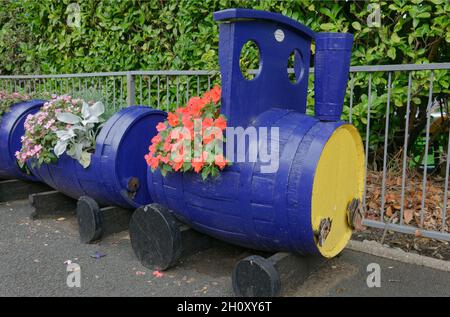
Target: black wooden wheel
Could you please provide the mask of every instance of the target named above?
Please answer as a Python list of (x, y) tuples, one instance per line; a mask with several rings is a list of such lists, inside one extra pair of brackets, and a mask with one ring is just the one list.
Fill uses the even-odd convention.
[(276, 296), (280, 293), (281, 287), (281, 282), (279, 274), (271, 261), (260, 256), (254, 255), (241, 260), (237, 263), (234, 269), (232, 279), (233, 290), (236, 296), (247, 297), (271, 297)]
[(134, 213), (131, 219), (129, 228), (132, 247), (137, 257), (143, 266), (151, 269), (160, 270), (165, 270), (175, 265), (181, 255), (182, 249), (181, 234), (177, 220), (172, 216), (167, 208), (157, 204), (152, 204), (147, 206), (138, 208)]
[(102, 223), (101, 218), (100, 209), (98, 205), (95, 200), (86, 196), (82, 196), (84, 197), (80, 197), (77, 203), (77, 217), (79, 228), (79, 233), (80, 239), (82, 243), (91, 243), (100, 239), (102, 235), (103, 231)]

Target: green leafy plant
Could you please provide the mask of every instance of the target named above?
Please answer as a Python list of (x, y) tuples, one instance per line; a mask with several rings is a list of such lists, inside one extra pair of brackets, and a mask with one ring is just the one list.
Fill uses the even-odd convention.
[(82, 102), (81, 111), (80, 115), (74, 114), (70, 112), (60, 112), (56, 113), (56, 117), (59, 122), (66, 124), (65, 128), (55, 132), (58, 139), (54, 149), (54, 153), (58, 157), (65, 153), (76, 160), (85, 168), (89, 167), (91, 160), (91, 155), (95, 150), (95, 146), (97, 133), (100, 127), (99, 124), (105, 120), (101, 117), (105, 111), (103, 103), (97, 102), (90, 106), (87, 102)]

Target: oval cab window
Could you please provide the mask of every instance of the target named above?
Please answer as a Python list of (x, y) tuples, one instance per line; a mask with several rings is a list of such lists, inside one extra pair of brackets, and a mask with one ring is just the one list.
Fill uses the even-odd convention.
[(248, 80), (252, 80), (256, 78), (260, 71), (260, 53), (259, 48), (254, 41), (247, 41), (244, 45), (241, 50), (240, 59), (240, 69), (242, 74), (244, 78)]
[(289, 79), (292, 84), (296, 84), (299, 83), (302, 78), (303, 77), (305, 68), (303, 59), (302, 55), (298, 49), (294, 49), (291, 53), (288, 60), (287, 70), (287, 74)]

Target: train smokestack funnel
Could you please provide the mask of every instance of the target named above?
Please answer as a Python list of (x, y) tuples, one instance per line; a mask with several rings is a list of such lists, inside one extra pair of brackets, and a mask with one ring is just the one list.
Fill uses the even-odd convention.
[(340, 120), (343, 108), (343, 104), (349, 75), (350, 63), (353, 40), (353, 35), (349, 33), (317, 33), (315, 37), (315, 68), (314, 72), (315, 80), (314, 88), (315, 94), (315, 116), (322, 121), (336, 121)]

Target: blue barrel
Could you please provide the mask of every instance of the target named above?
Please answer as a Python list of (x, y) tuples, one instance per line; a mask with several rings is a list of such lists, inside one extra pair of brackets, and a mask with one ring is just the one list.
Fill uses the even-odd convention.
[(56, 164), (44, 164), (39, 168), (32, 168), (33, 174), (39, 179), (60, 192), (75, 199), (84, 196), (88, 196), (96, 200), (99, 205), (107, 206), (112, 205), (128, 208), (135, 208), (150, 203), (151, 199), (147, 190), (146, 177), (146, 164), (144, 156), (148, 151), (149, 140), (157, 133), (156, 125), (160, 122), (165, 120), (165, 113), (148, 107), (134, 106), (123, 109), (110, 118), (103, 126), (96, 140), (96, 149), (91, 159), (91, 165), (85, 169), (77, 161), (66, 155), (62, 155)]
[[(219, 57), (222, 77), (222, 112), (227, 116), (229, 126), (233, 127), (278, 128), (278, 135), (273, 132), (269, 132), (269, 138), (278, 140), (278, 169), (273, 172), (263, 172), (262, 162), (235, 162), (217, 177), (203, 181), (199, 175), (194, 173), (169, 173), (165, 178), (158, 172), (148, 172), (148, 185), (153, 201), (168, 207), (181, 220), (199, 231), (225, 241), (249, 248), (267, 251), (287, 251), (302, 254), (319, 254), (325, 257), (333, 257), (343, 250), (352, 235), (352, 227), (348, 220), (347, 209), (352, 199), (362, 199), (364, 174), (364, 152), (361, 138), (354, 125), (338, 120), (323, 120), (318, 116), (313, 117), (305, 114), (306, 96), (311, 42), (315, 39), (316, 34), (304, 26), (279, 14), (243, 9), (230, 9), (215, 13), (215, 19), (228, 22), (220, 25)], [(254, 40), (260, 49), (262, 63), (255, 79), (248, 81), (242, 75), (239, 68), (240, 49), (249, 40)], [(293, 51), (300, 53), (302, 59), (296, 62), (296, 74), (302, 74), (294, 84), (290, 82), (286, 71), (288, 58)], [(324, 72), (318, 72), (315, 80), (330, 85), (336, 85), (335, 81), (321, 80), (320, 76), (329, 76)], [(334, 76), (334, 80), (347, 82), (348, 78), (344, 76)], [(327, 69), (319, 64), (328, 62), (316, 59), (316, 68)], [(227, 143), (234, 136), (227, 134)], [(336, 105), (335, 109), (342, 109), (342, 105)], [(320, 89), (328, 89), (323, 83)], [(332, 99), (340, 100), (340, 95)]]
[(42, 100), (32, 100), (30, 101), (22, 102), (12, 105), (10, 111), (4, 114), (0, 119), (0, 179), (18, 179), (32, 181), (36, 181), (35, 177), (28, 174), (19, 168), (15, 154), (15, 153), (21, 149), (21, 138), (24, 134), (24, 124), (27, 116), (31, 114), (35, 114), (43, 105), (46, 102)]

